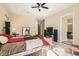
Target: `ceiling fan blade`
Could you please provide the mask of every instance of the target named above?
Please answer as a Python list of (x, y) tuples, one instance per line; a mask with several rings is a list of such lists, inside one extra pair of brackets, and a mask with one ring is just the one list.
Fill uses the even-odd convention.
[(33, 6), (35, 7), (31, 7), (34, 8), (38, 8), (38, 6)]
[(46, 4), (47, 3), (42, 3), (42, 6)]
[(38, 6), (42, 5), (40, 4), (42, 3), (37, 3)]
[(42, 6), (42, 8), (48, 9), (48, 7), (46, 7)]
[(39, 8), (40, 7), (40, 3), (36, 3), (38, 5), (36, 6), (31, 7), (33, 8)]

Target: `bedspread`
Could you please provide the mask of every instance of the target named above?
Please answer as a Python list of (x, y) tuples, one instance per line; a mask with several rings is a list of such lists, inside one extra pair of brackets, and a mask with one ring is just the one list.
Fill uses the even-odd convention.
[(7, 56), (21, 52), (27, 51), (26, 50), (26, 42), (25, 41), (21, 41), (21, 42), (8, 43), (5, 44), (0, 47), (0, 56)]
[[(28, 50), (32, 50), (37, 47), (43, 46), (44, 43), (43, 42), (44, 40), (40, 40), (39, 38), (37, 39), (24, 40), (23, 38), (13, 38), (11, 39), (5, 44), (0, 47), (0, 56), (7, 56), (16, 54), (27, 51)], [(46, 42), (47, 41), (45, 41), (45, 42)], [(27, 53), (26, 52), (26, 54), (27, 54)]]

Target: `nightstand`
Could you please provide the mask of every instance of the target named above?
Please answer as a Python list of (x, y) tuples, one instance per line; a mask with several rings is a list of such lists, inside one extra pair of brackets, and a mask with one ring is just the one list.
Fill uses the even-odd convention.
[(13, 35), (13, 37), (16, 37), (20, 35), (15, 33), (11, 35)]

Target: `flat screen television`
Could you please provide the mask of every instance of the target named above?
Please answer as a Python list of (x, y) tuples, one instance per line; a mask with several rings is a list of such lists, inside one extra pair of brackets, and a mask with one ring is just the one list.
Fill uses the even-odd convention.
[(49, 35), (53, 35), (53, 27), (47, 27), (47, 32)]

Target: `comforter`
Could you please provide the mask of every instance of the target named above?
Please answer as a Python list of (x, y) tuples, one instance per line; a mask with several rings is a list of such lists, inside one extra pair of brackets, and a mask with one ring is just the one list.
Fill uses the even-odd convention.
[(0, 56), (6, 56), (14, 54), (21, 52), (27, 51), (26, 50), (26, 45), (25, 41), (20, 41), (22, 42), (19, 42), (7, 43), (1, 46), (0, 49)]
[(44, 40), (39, 39), (35, 39), (27, 40), (23, 38), (13, 38), (10, 40), (5, 44), (0, 47), (0, 56), (7, 56), (19, 53), (24, 52), (27, 50), (30, 50), (35, 48), (38, 47), (45, 45), (48, 45), (45, 43), (48, 43)]

